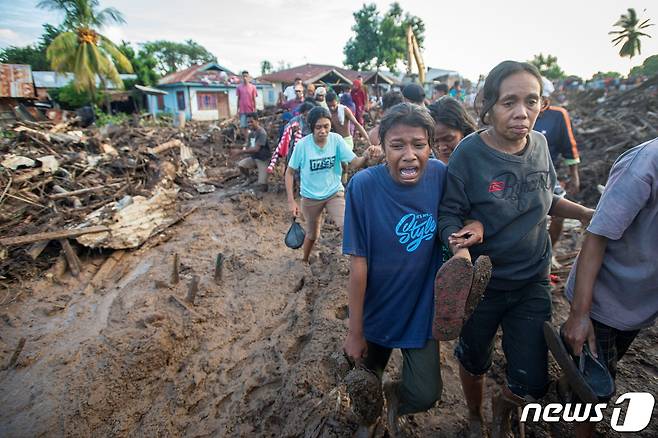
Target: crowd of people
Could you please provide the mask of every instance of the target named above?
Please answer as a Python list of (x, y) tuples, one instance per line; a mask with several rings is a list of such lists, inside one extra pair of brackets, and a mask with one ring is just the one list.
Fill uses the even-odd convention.
[[(550, 271), (553, 249), (560, 236), (564, 218), (578, 219), (586, 229), (583, 247), (569, 277), (565, 292), (571, 303), (571, 313), (562, 330), (562, 339), (573, 355), (581, 356), (584, 344), (615, 378), (615, 367), (641, 329), (652, 325), (658, 313), (658, 275), (654, 259), (658, 245), (658, 138), (633, 148), (618, 158), (596, 211), (566, 199), (580, 190), (578, 150), (567, 110), (552, 105), (542, 77), (532, 64), (506, 60), (493, 68), (482, 84), (482, 106), (476, 122), (465, 109), (459, 83), (428, 103), (423, 88), (413, 83), (383, 96), (380, 123), (366, 133), (363, 117), (368, 99), (359, 80), (349, 89), (306, 88), (300, 79), (285, 90), (281, 107), (290, 113), (276, 149), (272, 151), (251, 107), (245, 106), (245, 125), (249, 128), (248, 145), (235, 153), (249, 155), (238, 163), (241, 169), (258, 168), (260, 184), (265, 184), (267, 167), (286, 157), (285, 186), (291, 215), (305, 218), (306, 231), (302, 260), (308, 262), (321, 229), (323, 210), (343, 232), (343, 253), (350, 257), (348, 289), (349, 328), (343, 347), (349, 359), (375, 373), (383, 382), (389, 432), (396, 433), (400, 416), (428, 410), (441, 398), (440, 344), (432, 330), (436, 313), (435, 292), (440, 283), (473, 275), (473, 261), (488, 256), (492, 265), (491, 277), (471, 315), (464, 315), (455, 349), (468, 416), (468, 437), (508, 437), (512, 410), (544, 397), (549, 389), (548, 348), (543, 328), (552, 316)], [(492, 365), (495, 334), (501, 328), (507, 380), (492, 397), (493, 417), (490, 426), (483, 420), (484, 377)], [(403, 363), (400, 381), (386, 380), (384, 371), (393, 349), (402, 350)], [(594, 423), (584, 422), (577, 427), (577, 436), (592, 436)], [(358, 134), (366, 148), (362, 157), (354, 153), (354, 135)], [(560, 182), (554, 169), (561, 164), (568, 168), (569, 179)], [(346, 184), (346, 167), (359, 171)], [(296, 200), (297, 181), (301, 202)]]

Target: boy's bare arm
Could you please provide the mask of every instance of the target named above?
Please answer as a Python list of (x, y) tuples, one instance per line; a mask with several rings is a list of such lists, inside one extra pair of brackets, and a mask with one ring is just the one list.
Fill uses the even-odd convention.
[(355, 361), (361, 360), (367, 353), (367, 344), (363, 332), (363, 310), (367, 280), (367, 258), (358, 256), (350, 256), (350, 273), (348, 285), (349, 329), (343, 347), (346, 354)]
[(345, 108), (345, 113), (349, 120), (354, 124), (356, 128), (363, 136), (368, 142), (368, 146), (372, 145), (370, 138), (367, 132), (363, 126), (358, 122), (353, 114), (349, 108)]
[(594, 210), (568, 200), (563, 198), (553, 203), (548, 215), (566, 218), (577, 219), (585, 226), (588, 226), (594, 212)]
[(596, 354), (596, 345), (594, 332), (590, 317), (590, 312), (592, 301), (594, 284), (601, 267), (607, 243), (606, 237), (586, 232), (582, 247), (578, 258), (575, 281), (574, 295), (569, 316), (563, 327), (563, 333), (566, 341), (571, 347), (574, 354), (579, 355), (586, 340), (589, 344), (590, 350)]

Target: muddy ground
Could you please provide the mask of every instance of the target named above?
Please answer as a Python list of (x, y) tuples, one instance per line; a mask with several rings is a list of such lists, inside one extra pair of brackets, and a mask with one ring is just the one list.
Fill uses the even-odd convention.
[[(68, 277), (59, 285), (45, 275), (12, 291), (15, 298), (0, 308), (0, 369), (9, 362), (21, 338), (27, 340), (14, 365), (0, 372), (0, 436), (280, 436), (337, 437), (350, 436), (358, 427), (331, 354), (338, 352), (347, 329), (346, 292), (348, 261), (340, 252), (341, 235), (333, 224), (325, 225), (311, 267), (300, 264), (301, 252), (285, 248), (282, 238), (290, 223), (282, 185), (275, 185), (269, 193), (258, 194), (238, 179), (232, 187), (187, 201), (185, 207), (199, 206), (195, 212), (163, 234), (122, 258), (103, 289), (88, 288), (88, 282), (107, 256), (89, 251), (83, 258), (85, 270), (78, 279)], [(456, 360), (452, 356), (453, 342), (441, 344), (444, 389), (442, 401), (427, 413), (408, 417), (404, 430), (410, 436), (462, 437), (466, 423)], [(658, 394), (658, 328), (643, 331), (619, 367), (618, 392), (641, 391)], [(564, 424), (537, 423), (526, 426), (526, 437), (570, 436), (572, 430)], [(498, 345), (494, 367), (489, 374), (488, 394), (504, 374), (504, 361)], [(554, 291), (555, 321), (565, 320), (568, 308), (559, 287)], [(568, 254), (577, 249), (578, 228), (567, 231), (560, 253)], [(193, 275), (200, 277), (200, 289), (193, 303), (184, 301)], [(216, 254), (224, 254), (223, 275), (219, 285), (212, 280)], [(181, 265), (180, 283), (171, 285), (172, 259), (177, 252)], [(632, 436), (658, 437), (658, 422), (654, 420), (644, 432)], [(401, 356), (396, 352), (389, 368), (390, 375), (398, 375)], [(600, 428), (601, 436), (615, 437), (607, 419)], [(556, 400), (552, 391), (544, 402)]]

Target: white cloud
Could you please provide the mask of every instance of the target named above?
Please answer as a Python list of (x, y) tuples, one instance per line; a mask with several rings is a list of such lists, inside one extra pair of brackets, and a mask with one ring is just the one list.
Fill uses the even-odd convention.
[(0, 46), (18, 45), (22, 45), (23, 38), (16, 32), (10, 29), (0, 28)]
[[(400, 0), (402, 9), (422, 18), (426, 24), (424, 58), (427, 66), (457, 70), (472, 80), (505, 59), (527, 60), (540, 52), (557, 56), (559, 64), (566, 72), (588, 77), (599, 70), (615, 70), (624, 72), (650, 55), (658, 53), (658, 27), (649, 28), (652, 39), (644, 39), (642, 54), (631, 62), (618, 56), (608, 34), (620, 14), (626, 12), (626, 7), (634, 7), (641, 16), (658, 23), (658, 11), (653, 0), (633, 0), (627, 5), (622, 5), (616, 0), (599, 0), (595, 2), (575, 2), (571, 0), (553, 0), (550, 8), (524, 0), (473, 0), (464, 4), (461, 12), (456, 12), (443, 2), (428, 2), (421, 0)], [(319, 2), (312, 0), (246, 0), (242, 2), (227, 0), (185, 0), (183, 9), (175, 0), (102, 0), (103, 6), (113, 6), (123, 13), (127, 23), (101, 30), (116, 43), (125, 40), (134, 44), (159, 39), (179, 41), (193, 39), (216, 55), (219, 62), (236, 71), (243, 69), (258, 71), (261, 60), (268, 60), (275, 65), (281, 60), (297, 65), (305, 62), (340, 65), (344, 58), (342, 50), (351, 33), (352, 15), (365, 2), (346, 0)], [(0, 46), (30, 44), (38, 38), (43, 22), (55, 24), (61, 20), (61, 15), (34, 7), (35, 0), (0, 0)], [(368, 0), (376, 3), (380, 11), (387, 10), (392, 0)]]

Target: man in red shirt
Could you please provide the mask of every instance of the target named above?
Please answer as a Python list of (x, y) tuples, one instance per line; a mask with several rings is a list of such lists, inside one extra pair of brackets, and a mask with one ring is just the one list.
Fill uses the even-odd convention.
[(256, 112), (256, 98), (258, 94), (255, 86), (250, 83), (250, 79), (248, 71), (242, 71), (242, 83), (236, 88), (238, 110), (240, 121), (240, 126), (242, 134), (246, 141), (248, 137), (248, 128), (247, 115)]
[(361, 78), (354, 80), (353, 87), (351, 92), (351, 96), (356, 108), (355, 115), (358, 122), (363, 126), (364, 122), (363, 116), (368, 98), (367, 94), (364, 88), (363, 89)]

